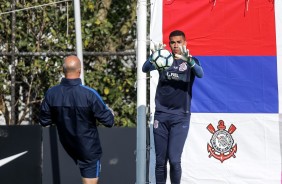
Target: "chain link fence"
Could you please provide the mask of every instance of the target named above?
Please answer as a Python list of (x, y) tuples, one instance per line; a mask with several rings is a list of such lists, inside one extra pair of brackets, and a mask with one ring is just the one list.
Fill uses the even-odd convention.
[[(47, 0), (4, 0), (0, 2), (0, 17), (2, 21), (0, 24), (0, 71), (0, 124), (10, 125), (33, 124), (38, 124), (39, 108), (45, 92), (54, 85), (59, 84), (62, 74), (62, 62), (65, 56), (71, 55), (75, 55), (75, 36), (73, 2), (68, 0), (63, 1)], [(81, 0), (81, 16), (83, 48), (84, 52), (83, 58), (84, 64), (84, 84), (97, 90), (108, 105), (114, 109), (116, 116), (116, 125), (121, 126), (134, 127), (136, 123), (136, 55), (135, 51), (136, 25), (136, 0)]]

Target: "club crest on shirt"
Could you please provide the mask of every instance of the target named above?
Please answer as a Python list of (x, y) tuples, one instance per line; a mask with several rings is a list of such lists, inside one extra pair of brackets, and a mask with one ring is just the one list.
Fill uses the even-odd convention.
[(236, 158), (235, 154), (237, 151), (237, 144), (234, 145), (234, 141), (232, 136), (231, 134), (237, 129), (232, 123), (230, 126), (228, 130), (226, 132), (226, 127), (223, 120), (219, 120), (217, 128), (219, 130), (215, 130), (215, 129), (211, 123), (207, 127), (208, 131), (213, 134), (210, 140), (210, 145), (208, 142), (207, 146), (207, 150), (209, 154), (209, 157), (213, 157), (221, 161), (221, 163), (226, 160), (232, 157)]
[(179, 71), (186, 71), (187, 70), (187, 66), (186, 62), (184, 62), (180, 64), (179, 67)]

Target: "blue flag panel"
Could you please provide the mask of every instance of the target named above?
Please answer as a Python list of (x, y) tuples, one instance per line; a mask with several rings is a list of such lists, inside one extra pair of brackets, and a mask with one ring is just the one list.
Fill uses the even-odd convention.
[(278, 113), (278, 94), (277, 71), (277, 60), (276, 56), (202, 56), (198, 57), (203, 67), (205, 75), (201, 80), (196, 78), (193, 90), (193, 95), (191, 111), (193, 112), (206, 113)]

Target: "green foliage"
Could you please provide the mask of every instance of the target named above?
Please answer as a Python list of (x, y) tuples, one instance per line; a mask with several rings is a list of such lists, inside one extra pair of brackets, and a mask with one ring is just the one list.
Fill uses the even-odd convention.
[[(134, 39), (136, 36), (135, 26), (136, 8), (136, 0), (81, 0), (81, 22), (82, 36), (84, 51), (92, 52), (125, 51), (134, 49)], [(75, 51), (75, 24), (73, 4), (71, 0), (63, 3), (50, 5), (16, 12), (16, 19), (15, 46), (17, 52), (53, 52), (57, 51), (68, 52)], [(115, 110), (116, 120), (117, 126), (135, 126), (136, 112), (136, 94), (135, 87), (136, 75), (135, 56), (84, 56), (84, 74), (85, 84), (96, 89), (101, 95), (106, 103)], [(59, 83), (62, 76), (61, 71), (61, 64), (64, 56), (31, 56), (16, 56), (16, 94), (17, 120), (16, 124), (20, 124), (24, 121), (29, 121), (33, 124), (37, 124), (38, 114), (38, 108), (43, 97), (48, 88)], [(10, 57), (0, 57), (0, 68), (1, 72), (0, 77), (1, 95), (4, 95), (6, 104), (10, 107), (10, 83), (11, 77), (9, 69), (12, 63)], [(12, 14), (0, 14), (0, 47), (2, 52), (7, 52), (11, 51), (11, 18)], [(19, 0), (16, 5), (16, 9), (20, 9), (56, 2), (52, 0)], [(0, 12), (7, 12), (11, 10), (11, 0), (4, 0), (0, 4)]]
[(91, 87), (97, 90), (102, 96), (106, 103), (107, 103), (114, 109), (116, 117), (116, 121), (119, 126), (135, 126), (136, 110), (136, 91), (134, 87), (136, 79), (135, 71), (135, 67), (128, 68), (126, 67), (121, 67), (121, 59), (110, 59), (106, 61), (102, 62), (98, 62), (91, 66), (90, 70), (85, 71), (85, 83)]

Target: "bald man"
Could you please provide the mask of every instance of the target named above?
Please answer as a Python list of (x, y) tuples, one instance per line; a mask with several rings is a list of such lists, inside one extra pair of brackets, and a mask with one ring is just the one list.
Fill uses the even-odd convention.
[(75, 56), (68, 56), (70, 57), (66, 57), (63, 64), (63, 71), (65, 75), (65, 78), (70, 79), (76, 79), (80, 77), (81, 71), (81, 64), (79, 58)]
[(83, 85), (80, 78), (81, 68), (81, 64), (79, 58), (75, 56), (69, 56), (65, 58), (63, 65), (63, 70), (65, 77), (62, 79), (60, 84), (51, 88), (47, 91), (44, 99), (41, 105), (40, 112), (40, 124), (43, 126), (47, 126), (52, 124), (56, 125), (61, 143), (66, 151), (72, 158), (79, 167), (83, 184), (97, 184), (100, 172), (100, 161), (102, 154), (102, 150), (95, 121), (98, 121), (107, 127), (112, 127), (114, 124), (114, 117), (113, 112), (110, 108), (106, 106), (101, 97), (97, 92), (97, 91), (89, 87)]

